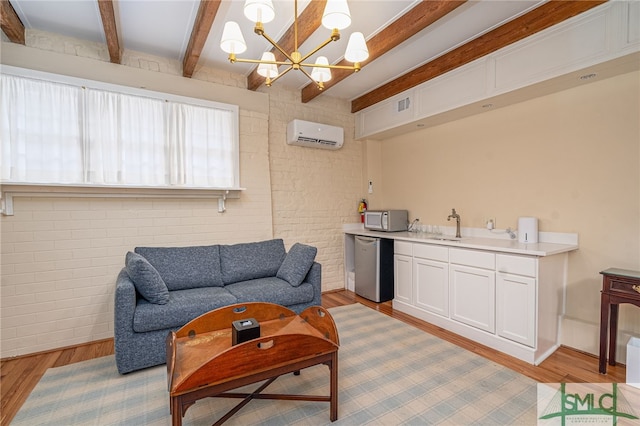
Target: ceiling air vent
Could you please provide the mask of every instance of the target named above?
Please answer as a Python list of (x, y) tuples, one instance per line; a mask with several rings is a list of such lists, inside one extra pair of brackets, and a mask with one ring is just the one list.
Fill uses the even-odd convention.
[(292, 120), (287, 127), (287, 144), (292, 145), (324, 149), (336, 150), (342, 148), (344, 141), (344, 128), (300, 120)]
[(397, 106), (397, 112), (401, 112), (409, 108), (410, 104), (410, 98), (408, 97), (398, 101)]

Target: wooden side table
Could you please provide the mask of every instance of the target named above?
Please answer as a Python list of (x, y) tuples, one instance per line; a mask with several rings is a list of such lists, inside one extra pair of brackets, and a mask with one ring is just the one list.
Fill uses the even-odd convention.
[(607, 331), (609, 334), (609, 365), (615, 365), (618, 316), (618, 305), (621, 303), (629, 303), (634, 305), (640, 307), (640, 271), (627, 270), (621, 269), (611, 268), (600, 272), (603, 276), (603, 281), (601, 293), (601, 313), (600, 334), (599, 373), (606, 374), (607, 366)]

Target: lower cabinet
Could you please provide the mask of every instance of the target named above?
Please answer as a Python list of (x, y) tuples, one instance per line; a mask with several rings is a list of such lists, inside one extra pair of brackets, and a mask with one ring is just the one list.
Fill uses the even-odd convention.
[(418, 307), (442, 316), (448, 316), (449, 311), (448, 270), (449, 268), (447, 263), (441, 261), (419, 258), (413, 258), (413, 281), (416, 294), (415, 305)]
[(536, 303), (537, 285), (537, 275), (538, 263), (536, 258), (510, 255), (498, 255), (496, 261), (497, 265), (496, 294), (496, 310), (497, 334), (502, 337), (532, 347), (536, 347), (536, 335), (537, 307)]
[(541, 257), (513, 254), (421, 243), (396, 242), (395, 265), (395, 298), (393, 302), (393, 308), (411, 315), (537, 366), (560, 345), (559, 324), (562, 313), (562, 290), (566, 271), (567, 253)]
[(413, 244), (411, 243), (399, 241), (394, 241), (394, 300), (409, 304), (413, 303), (412, 262), (413, 264), (412, 249)]
[(458, 265), (450, 265), (450, 274), (451, 318), (455, 320), (491, 333), (495, 332), (495, 271)]

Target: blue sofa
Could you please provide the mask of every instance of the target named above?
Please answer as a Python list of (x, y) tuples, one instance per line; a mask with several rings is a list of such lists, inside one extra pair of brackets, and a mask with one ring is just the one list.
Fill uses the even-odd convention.
[(211, 310), (232, 304), (250, 302), (269, 302), (282, 305), (298, 313), (310, 306), (321, 305), (321, 265), (315, 261), (316, 247), (295, 243), (287, 254), (282, 238), (265, 241), (241, 244), (182, 247), (138, 247), (126, 255), (125, 266), (120, 272), (116, 280), (114, 315), (115, 356), (118, 371), (122, 374), (165, 363), (166, 359), (165, 339), (169, 332), (178, 329), (189, 321)]

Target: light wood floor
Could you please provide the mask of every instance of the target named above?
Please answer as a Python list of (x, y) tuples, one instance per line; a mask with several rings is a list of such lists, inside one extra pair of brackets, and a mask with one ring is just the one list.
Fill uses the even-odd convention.
[[(349, 291), (341, 290), (323, 294), (323, 306), (328, 308), (355, 303), (360, 303), (412, 325), (420, 329), (464, 348), (529, 377), (539, 382), (556, 383), (564, 382), (568, 383), (585, 382), (624, 383), (626, 379), (626, 371), (624, 366), (608, 366), (607, 375), (598, 374), (598, 358), (564, 347), (559, 349), (539, 366), (534, 366), (410, 316), (393, 310), (390, 302), (376, 304), (360, 297)], [(17, 358), (1, 360), (0, 365), (1, 380), (0, 385), (1, 400), (0, 411), (0, 425), (8, 425), (47, 369), (113, 354), (113, 339), (106, 340)]]

